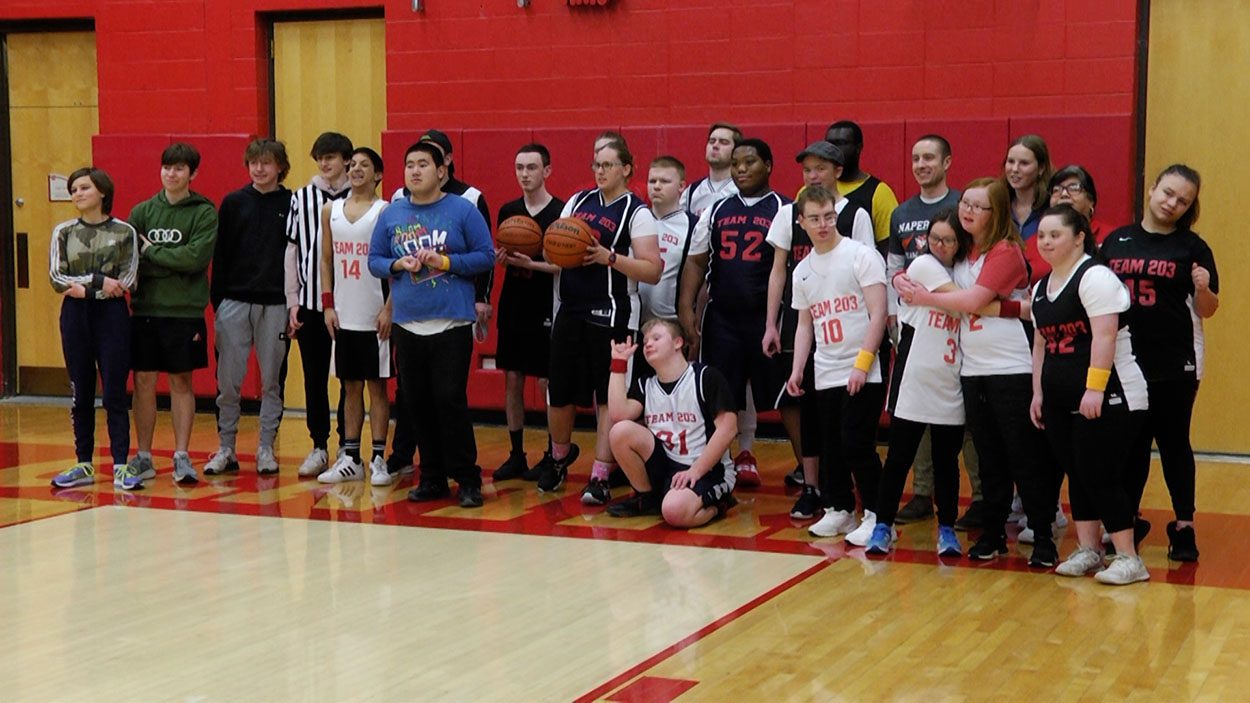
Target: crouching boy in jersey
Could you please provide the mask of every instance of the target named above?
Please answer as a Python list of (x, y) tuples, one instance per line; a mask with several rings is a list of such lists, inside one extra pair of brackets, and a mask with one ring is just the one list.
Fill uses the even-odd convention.
[(700, 363), (689, 363), (684, 356), (685, 334), (679, 322), (657, 318), (642, 325), (643, 354), (657, 374), (636, 380), (627, 393), (625, 383), (627, 364), (638, 348), (631, 339), (613, 345), (608, 397), (609, 415), (613, 424), (609, 436), (613, 454), (635, 490), (633, 497), (609, 506), (606, 512), (615, 517), (662, 514), (667, 524), (682, 528), (698, 527), (727, 512), (736, 502), (731, 493), (737, 476), (728, 449), (737, 432), (736, 402), (727, 381), (719, 372)]

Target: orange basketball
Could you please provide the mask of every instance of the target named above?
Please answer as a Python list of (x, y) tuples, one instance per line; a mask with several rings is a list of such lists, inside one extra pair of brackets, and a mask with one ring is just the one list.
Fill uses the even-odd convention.
[(532, 258), (537, 257), (542, 250), (542, 231), (537, 222), (531, 218), (523, 215), (517, 215), (507, 219), (499, 225), (496, 235), (496, 240), (499, 247), (519, 254), (523, 254)]
[(549, 262), (563, 268), (573, 268), (581, 266), (587, 249), (595, 243), (596, 239), (590, 227), (578, 217), (565, 217), (557, 220), (548, 227), (543, 238), (543, 250)]

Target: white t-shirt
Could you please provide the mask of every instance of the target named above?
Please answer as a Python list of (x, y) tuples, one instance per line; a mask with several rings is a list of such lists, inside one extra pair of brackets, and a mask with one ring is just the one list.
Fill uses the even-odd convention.
[(331, 201), (330, 222), (330, 233), (332, 237), (335, 309), (342, 329), (360, 331), (376, 331), (377, 317), (385, 303), (382, 289), (382, 281), (368, 273), (368, 255), (371, 238), (378, 217), (388, 203), (379, 199), (355, 222), (349, 221), (344, 212), (345, 199)]
[(688, 211), (698, 217), (713, 204), (719, 200), (738, 194), (738, 188), (731, 177), (719, 182), (714, 181), (708, 176), (694, 185), (686, 188), (680, 196), (680, 208)]
[[(862, 289), (873, 284), (885, 284), (885, 264), (876, 250), (856, 241), (844, 238), (834, 249), (823, 254), (812, 252), (795, 267), (792, 307), (798, 310), (808, 309), (811, 314), (815, 343), (815, 386), (818, 390), (846, 386), (870, 325), (868, 307)], [(875, 358), (867, 377), (868, 382), (882, 382), (880, 359)]]
[[(959, 347), (960, 316), (938, 308), (900, 303), (898, 320), (905, 325), (895, 362), (894, 373), (898, 380), (891, 409), (895, 416), (914, 422), (947, 425), (965, 424), (965, 417), (960, 378), (962, 356)], [(951, 273), (938, 259), (929, 254), (922, 254), (905, 271), (910, 279), (931, 292), (952, 282)]]
[[(766, 238), (767, 242), (775, 247), (789, 251), (793, 240), (794, 204), (790, 203), (785, 205), (779, 210), (770, 227)], [(871, 217), (866, 210), (860, 209), (855, 216), (853, 231), (844, 237), (857, 241), (875, 249), (875, 237)], [(849, 201), (844, 198), (835, 203), (835, 213), (840, 215)]]
[[(961, 316), (960, 346), (963, 356), (961, 375), (968, 377), (1032, 373), (1032, 340), (1023, 322), (1015, 318), (987, 317), (972, 314)], [(957, 263), (953, 272), (954, 283), (961, 289), (971, 288), (977, 281), (988, 255), (981, 255), (974, 261), (965, 260)], [(1021, 301), (1026, 299), (1031, 291), (1026, 287), (1012, 291), (1009, 299)]]

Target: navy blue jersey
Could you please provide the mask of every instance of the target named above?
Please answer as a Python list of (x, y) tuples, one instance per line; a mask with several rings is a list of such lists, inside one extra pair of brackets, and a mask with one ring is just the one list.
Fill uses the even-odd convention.
[(708, 286), (709, 304), (737, 314), (750, 313), (765, 315), (769, 275), (773, 264), (774, 248), (765, 241), (774, 218), (781, 207), (791, 202), (788, 198), (771, 191), (750, 206), (739, 194), (724, 199), (711, 206), (709, 224), (709, 255)]
[[(557, 277), (556, 288), (557, 297), (556, 314), (578, 317), (602, 326), (637, 329), (640, 309), (636, 282), (606, 265), (592, 264), (563, 270)], [(574, 194), (564, 210), (587, 223), (602, 245), (622, 256), (631, 255), (631, 231), (637, 217), (651, 218), (650, 211), (637, 195), (628, 191), (609, 203), (604, 203), (599, 188)]]

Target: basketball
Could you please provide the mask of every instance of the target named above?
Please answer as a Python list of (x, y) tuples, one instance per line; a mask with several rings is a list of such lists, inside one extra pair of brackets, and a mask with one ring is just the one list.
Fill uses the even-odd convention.
[(578, 217), (565, 217), (557, 220), (548, 227), (542, 241), (543, 249), (549, 262), (563, 268), (574, 268), (582, 265), (586, 251), (596, 241), (590, 227)]
[(532, 218), (520, 215), (507, 218), (499, 225), (496, 236), (498, 247), (533, 258), (538, 256), (542, 249), (542, 232), (538, 224)]

